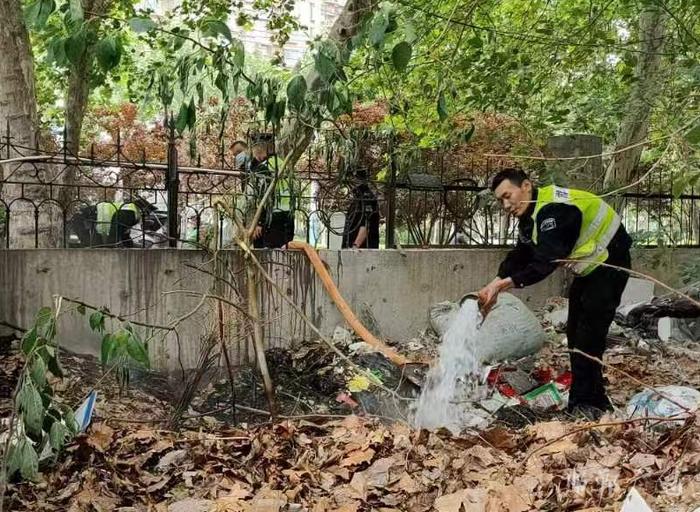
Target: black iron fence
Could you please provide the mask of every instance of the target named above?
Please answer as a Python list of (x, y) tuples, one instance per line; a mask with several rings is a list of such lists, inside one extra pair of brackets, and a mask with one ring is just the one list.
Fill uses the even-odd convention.
[[(15, 143), (9, 130), (0, 140), (0, 245), (7, 248), (117, 246), (194, 248), (203, 244), (213, 248), (232, 245), (236, 231), (233, 221), (222, 213), (219, 203), (223, 202), (237, 209), (245, 218), (255, 200), (245, 194), (246, 172), (233, 168), (223, 156), (217, 169), (180, 165), (174, 134), (162, 143), (167, 146), (165, 162), (138, 161), (127, 157), (119, 141), (98, 156), (94, 150), (85, 155), (72, 155), (64, 146), (52, 152), (25, 147)], [(460, 172), (413, 173), (400, 170), (392, 158), (382, 181), (370, 183), (381, 215), (381, 247), (453, 247), (458, 246), (489, 247), (510, 245), (515, 241), (516, 224), (500, 212), (486, 187), (491, 176), (504, 165), (500, 160), (487, 160), (479, 172), (470, 171), (470, 177), (456, 177)], [(629, 231), (641, 246), (669, 245), (700, 247), (700, 195), (693, 189), (678, 196), (663, 187), (670, 181), (655, 173), (617, 198), (617, 206)], [(345, 228), (345, 214), (352, 200), (352, 193), (330, 168), (320, 171), (310, 168), (297, 170), (298, 184), (295, 196), (295, 238), (323, 247), (340, 247), (340, 239)], [(81, 219), (92, 214), (98, 203), (115, 203), (122, 212), (134, 201), (152, 205), (141, 211), (141, 222), (127, 230), (112, 232), (106, 226), (81, 234)]]

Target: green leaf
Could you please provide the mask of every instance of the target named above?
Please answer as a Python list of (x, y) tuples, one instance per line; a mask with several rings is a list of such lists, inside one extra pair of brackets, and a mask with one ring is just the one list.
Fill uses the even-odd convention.
[(126, 329), (121, 329), (112, 334), (115, 345), (115, 350), (117, 354), (125, 353), (127, 348), (128, 341), (131, 335)]
[(686, 133), (685, 137), (687, 141), (691, 144), (696, 144), (700, 143), (700, 124), (698, 124), (688, 132)]
[(471, 139), (475, 131), (475, 126), (473, 123), (470, 128), (467, 132), (463, 133), (461, 137), (461, 142), (466, 143)]
[(129, 27), (136, 33), (142, 33), (147, 32), (154, 29), (156, 25), (150, 18), (144, 17), (133, 17), (128, 22)]
[(192, 98), (188, 107), (187, 116), (187, 124), (190, 129), (194, 129), (196, 122), (196, 109), (194, 101), (194, 98)]
[(180, 108), (176, 119), (175, 126), (176, 130), (180, 133), (184, 132), (185, 128), (187, 127), (188, 119), (188, 108), (187, 104), (183, 103)]
[(113, 336), (108, 333), (103, 337), (101, 345), (101, 363), (106, 366), (111, 360), (113, 355), (116, 348), (116, 342)]
[(416, 32), (415, 28), (413, 24), (409, 22), (406, 22), (403, 28), (405, 40), (409, 43), (414, 43), (417, 38)]
[(46, 384), (46, 378), (47, 366), (42, 357), (34, 356), (31, 371), (31, 377), (38, 389), (43, 389)]
[(80, 304), (81, 305), (78, 305), (77, 309), (76, 309), (78, 313), (84, 316), (86, 312), (86, 309), (84, 305)]
[(51, 373), (57, 377), (62, 378), (64, 375), (63, 369), (61, 367), (58, 358), (54, 355), (49, 355), (48, 352), (46, 358), (42, 353), (42, 356), (47, 364), (48, 369)]
[[(5, 480), (10, 480), (13, 475), (20, 469), (21, 465), (22, 457), (23, 443), (28, 442), (27, 438), (25, 437), (19, 441), (15, 444), (9, 446), (9, 453), (7, 459), (7, 479)], [(1, 474), (0, 478), (2, 478)]]
[(206, 18), (201, 22), (200, 29), (203, 36), (215, 38), (219, 35), (225, 37), (230, 43), (233, 39), (232, 34), (228, 26), (223, 22), (219, 20), (211, 18)]
[(54, 0), (38, 0), (28, 6), (26, 12), (26, 17), (28, 24), (33, 25), (35, 28), (40, 29), (44, 28), (50, 15), (54, 12), (56, 5)]
[(245, 61), (245, 49), (243, 44), (240, 40), (236, 39), (232, 41), (231, 50), (233, 53), (233, 61), (236, 66), (241, 69), (244, 67)]
[(447, 110), (445, 97), (443, 92), (440, 92), (437, 103), (437, 112), (440, 120), (443, 121), (447, 118), (448, 114)]
[(104, 331), (105, 318), (103, 313), (99, 311), (95, 311), (90, 315), (89, 320), (89, 324), (92, 330), (100, 333)]
[(49, 437), (49, 441), (52, 448), (57, 452), (61, 450), (65, 442), (65, 440), (68, 435), (68, 428), (59, 421), (55, 421), (52, 425), (50, 430)]
[(63, 419), (70, 435), (71, 436), (77, 435), (78, 433), (79, 426), (75, 418), (74, 412), (66, 405), (61, 405)]
[(38, 456), (31, 442), (25, 438), (21, 444), (20, 459), (20, 473), (23, 479), (28, 480), (34, 480), (38, 473)]
[(475, 35), (467, 41), (469, 45), (473, 47), (474, 48), (481, 48), (483, 45), (483, 41), (479, 35)]
[(273, 123), (279, 126), (281, 121), (284, 116), (286, 109), (286, 99), (282, 99), (277, 101), (275, 105), (273, 117)]
[(144, 367), (149, 368), (150, 364), (148, 354), (144, 345), (144, 344), (137, 339), (132, 336), (130, 336), (127, 343), (127, 350), (129, 355), (136, 361), (144, 366)]
[(84, 18), (84, 13), (82, 4), (81, 0), (69, 0), (70, 11), (71, 17), (74, 22), (82, 22)]
[(86, 39), (84, 31), (80, 31), (65, 39), (64, 44), (65, 53), (68, 60), (71, 64), (76, 65), (78, 64), (84, 53), (86, 48)]
[(402, 41), (395, 45), (392, 51), (392, 62), (395, 69), (400, 72), (404, 72), (411, 58), (412, 54), (412, 48), (410, 44), (405, 41)]
[(35, 321), (36, 325), (37, 334), (41, 337), (51, 340), (55, 335), (55, 320), (52, 308), (44, 307), (37, 312)]
[(305, 78), (300, 75), (295, 75), (289, 82), (287, 86), (287, 97), (290, 107), (299, 110), (303, 106), (305, 97), (307, 90), (307, 84)]
[(226, 96), (228, 93), (228, 88), (227, 77), (224, 73), (218, 72), (214, 83), (217, 88), (221, 91), (222, 95)]
[(331, 78), (334, 74), (336, 69), (336, 65), (334, 61), (324, 53), (318, 53), (315, 57), (315, 69), (326, 82), (330, 81)]
[(36, 326), (35, 326), (24, 334), (22, 338), (21, 345), (21, 350), (25, 355), (29, 355), (35, 347), (37, 343), (38, 338)]
[(376, 13), (370, 25), (369, 32), (369, 41), (376, 47), (380, 47), (384, 40), (386, 31), (389, 25), (389, 19), (387, 15), (384, 11)]
[(118, 40), (113, 37), (108, 37), (98, 42), (95, 49), (97, 60), (101, 68), (105, 71), (109, 71), (114, 68), (119, 64), (121, 57), (121, 45)]
[(25, 380), (19, 394), (19, 405), (23, 415), (24, 424), (28, 432), (40, 436), (42, 432), (43, 417), (44, 409), (41, 397), (34, 385), (29, 380)]

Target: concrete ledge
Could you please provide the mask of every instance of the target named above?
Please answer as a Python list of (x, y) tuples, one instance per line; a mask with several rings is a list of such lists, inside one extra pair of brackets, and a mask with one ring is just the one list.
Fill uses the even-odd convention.
[[(158, 333), (148, 345), (155, 366), (172, 370), (196, 366), (201, 340), (209, 333), (224, 329), (234, 361), (241, 364), (254, 356), (244, 326), (231, 306), (218, 307), (207, 301), (198, 309), (202, 293), (211, 293), (215, 285), (212, 259), (199, 251), (177, 250), (42, 249), (36, 250), (0, 250), (0, 319), (21, 326), (31, 326), (36, 310), (51, 303), (55, 294), (77, 299), (107, 308), (114, 313), (146, 323), (168, 324), (185, 315), (192, 314), (178, 329), (179, 335)], [(478, 288), (493, 277), (507, 250), (502, 249), (405, 250), (405, 256), (394, 250), (329, 250), (320, 252), (342, 294), (362, 319), (377, 329), (382, 336), (399, 342), (410, 339), (427, 327), (428, 308), (436, 302), (456, 299)], [(302, 252), (259, 251), (259, 255), (280, 287), (303, 309), (323, 332), (330, 334), (342, 320)], [(267, 346), (287, 346), (293, 341), (312, 336), (309, 328), (266, 282), (260, 288)], [(99, 354), (100, 338), (89, 330), (87, 319), (74, 312), (62, 316), (59, 328), (60, 342), (73, 351)], [(662, 277), (678, 284), (671, 271), (680, 267), (673, 261), (687, 261), (699, 253), (696, 249), (674, 251), (668, 254), (647, 250), (636, 253), (635, 264), (640, 263), (640, 270), (654, 274), (653, 261), (664, 261)], [(549, 296), (565, 294), (565, 273), (557, 272), (542, 283), (515, 293), (533, 308), (540, 306)], [(223, 251), (220, 255), (228, 270), (227, 277), (245, 297), (241, 254), (237, 251)], [(219, 282), (216, 292), (238, 302), (239, 298)]]

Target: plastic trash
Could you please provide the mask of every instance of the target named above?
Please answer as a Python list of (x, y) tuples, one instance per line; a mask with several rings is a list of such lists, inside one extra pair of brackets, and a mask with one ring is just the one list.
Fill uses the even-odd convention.
[[(482, 358), (481, 363), (485, 363), (517, 359), (535, 353), (541, 349), (545, 340), (545, 333), (536, 317), (525, 304), (512, 294), (506, 293), (501, 293), (498, 298), (498, 302), (487, 316), (479, 330), (478, 340), (480, 345), (478, 352)], [(452, 317), (459, 309), (461, 303), (466, 300), (478, 300), (475, 295), (466, 295), (459, 303), (449, 302), (442, 302), (430, 307), (429, 317), (430, 325), (440, 337), (446, 330)]]
[(78, 425), (79, 432), (85, 432), (91, 421), (94, 410), (97, 397), (97, 390), (92, 390), (75, 412), (75, 419)]
[[(629, 418), (638, 417), (655, 417), (672, 418), (676, 416), (687, 414), (687, 411), (693, 412), (700, 407), (700, 391), (692, 388), (680, 386), (670, 385), (645, 390), (636, 394), (629, 400), (626, 411)], [(667, 397), (678, 403), (674, 403), (663, 397)], [(676, 404), (684, 406), (688, 411), (685, 410)]]
[(653, 509), (651, 509), (644, 499), (634, 487), (627, 493), (620, 512), (653, 512)]
[(553, 383), (548, 383), (533, 390), (523, 396), (524, 400), (531, 408), (544, 411), (554, 409), (559, 410), (563, 408), (564, 402), (555, 384)]

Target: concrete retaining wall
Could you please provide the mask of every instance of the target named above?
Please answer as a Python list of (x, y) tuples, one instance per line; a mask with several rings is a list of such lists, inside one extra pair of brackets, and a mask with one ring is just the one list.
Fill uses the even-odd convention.
[[(47, 249), (43, 250), (0, 250), (0, 319), (20, 326), (31, 326), (34, 313), (42, 306), (51, 304), (54, 295), (79, 299), (130, 319), (150, 324), (168, 325), (181, 319), (176, 333), (158, 332), (148, 345), (155, 366), (172, 370), (196, 366), (201, 340), (209, 333), (223, 332), (229, 341), (230, 355), (236, 364), (252, 358), (246, 327), (234, 307), (202, 299), (202, 293), (220, 295), (237, 304), (246, 296), (241, 255), (238, 251), (223, 251), (221, 257), (225, 279), (240, 290), (241, 298), (220, 280), (215, 287), (214, 264), (209, 257), (197, 251), (175, 250), (78, 250)], [(384, 337), (400, 342), (415, 336), (427, 326), (427, 312), (430, 305), (440, 301), (457, 299), (465, 293), (476, 290), (494, 275), (505, 249), (441, 249), (437, 250), (406, 250), (404, 256), (396, 251), (320, 251), (342, 294), (360, 317)], [(297, 303), (324, 333), (329, 334), (343, 321), (304, 256), (299, 252), (261, 251), (259, 255), (273, 277), (276, 286)], [(267, 346), (285, 346), (293, 341), (313, 336), (307, 325), (280, 296), (273, 285), (263, 282), (260, 289)], [(74, 312), (62, 315), (59, 330), (61, 343), (73, 351), (99, 354), (100, 337), (88, 330), (87, 319)], [(558, 272), (541, 284), (515, 293), (529, 305), (536, 308), (550, 296), (564, 294), (566, 286), (564, 273)], [(679, 250), (664, 256), (663, 277), (675, 282), (671, 270), (679, 268), (673, 261), (687, 261), (698, 252)], [(648, 250), (637, 254), (637, 260), (646, 266), (662, 257)], [(75, 308), (64, 301), (63, 310)]]

